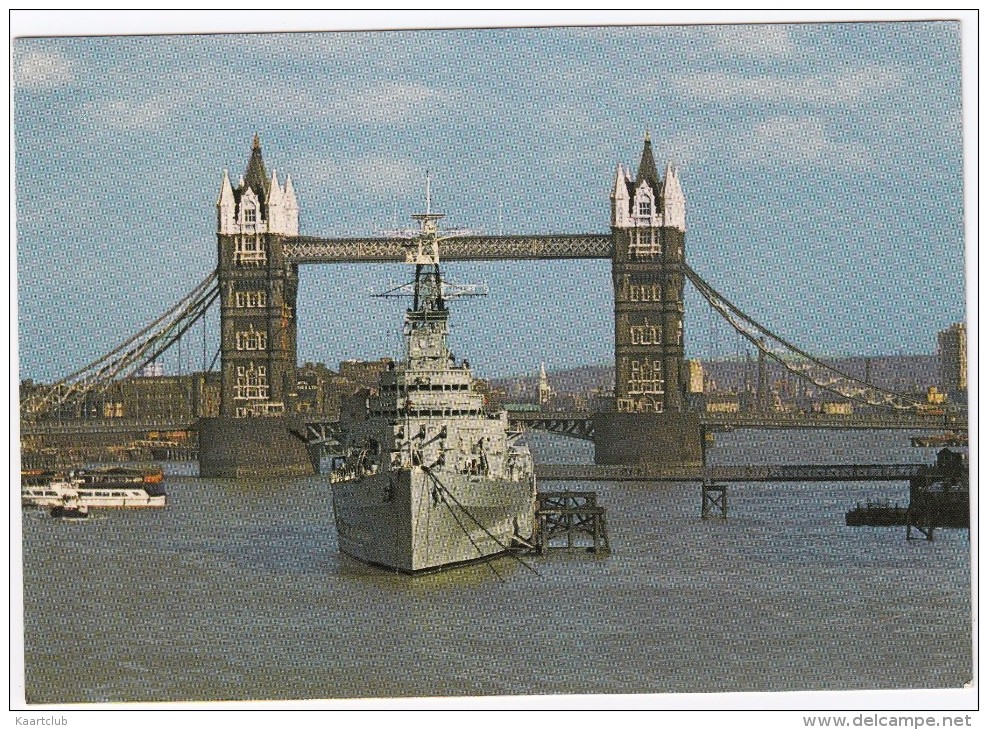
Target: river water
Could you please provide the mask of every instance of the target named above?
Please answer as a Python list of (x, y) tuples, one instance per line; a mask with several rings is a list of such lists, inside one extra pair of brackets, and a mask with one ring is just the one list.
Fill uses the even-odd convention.
[[(937, 530), (935, 541), (905, 540), (905, 528), (845, 528), (844, 511), (869, 497), (907, 503), (907, 483), (738, 484), (730, 486), (730, 519), (701, 521), (698, 484), (548, 483), (543, 488), (595, 489), (607, 510), (611, 556), (560, 553), (526, 559), (539, 575), (510, 559), (474, 566), (422, 577), (392, 575), (339, 556), (326, 477), (252, 481), (197, 479), (192, 465), (168, 464), (165, 484), (170, 502), (165, 510), (103, 511), (85, 524), (68, 524), (26, 509), (22, 518), (26, 700), (43, 704), (438, 696), (732, 692), (960, 687), (972, 679), (971, 546), (968, 530)], [(718, 435), (709, 457), (713, 463), (820, 463), (933, 462), (935, 450), (910, 448), (904, 432), (740, 431)], [(543, 461), (592, 460), (590, 443), (532, 434), (533, 449)]]

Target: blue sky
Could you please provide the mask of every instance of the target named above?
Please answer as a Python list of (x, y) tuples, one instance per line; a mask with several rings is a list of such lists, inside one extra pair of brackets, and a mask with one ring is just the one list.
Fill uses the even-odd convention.
[[(960, 24), (956, 22), (866, 23), (563, 28), (173, 36), (22, 38), (13, 41), (15, 159), (20, 376), (50, 381), (97, 357), (169, 307), (215, 266), (215, 201), (224, 167), (235, 180), (245, 168), (254, 131), (260, 132), (267, 169), (291, 174), (300, 201), (302, 234), (333, 236), (372, 235), (422, 208), (424, 170), (433, 170), (433, 199), (451, 223), (492, 233), (607, 232), (610, 190), (616, 163), (637, 163), (646, 129), (660, 159), (678, 163), (687, 200), (687, 260), (703, 277), (756, 319), (811, 351), (822, 354), (933, 353), (937, 331), (965, 318)], [(449, 265), (451, 279), (488, 284), (492, 294), (454, 309), (453, 350), (490, 375), (609, 361), (613, 346), (609, 265), (605, 261)], [(299, 359), (326, 362), (397, 354), (402, 305), (366, 296), (409, 277), (402, 266), (303, 266), (299, 299)], [(733, 355), (738, 343), (691, 292), (685, 313), (688, 356)], [(202, 363), (200, 333), (189, 362)]]

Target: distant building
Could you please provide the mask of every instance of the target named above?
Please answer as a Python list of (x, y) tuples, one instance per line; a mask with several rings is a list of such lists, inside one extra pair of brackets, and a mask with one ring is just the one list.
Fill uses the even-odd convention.
[(548, 405), (552, 397), (553, 393), (551, 386), (550, 386), (544, 361), (541, 364), (538, 382), (538, 403), (543, 406)]
[(946, 393), (949, 400), (957, 402), (964, 402), (967, 398), (967, 347), (966, 324), (962, 323), (957, 323), (938, 334), (938, 357), (940, 390)]
[(328, 368), (322, 363), (314, 363), (308, 362), (297, 368), (296, 401), (296, 409), (299, 413), (316, 414), (338, 413), (340, 404), (340, 388), (334, 386), (338, 385), (339, 376)]
[(379, 381), (380, 375), (394, 363), (393, 359), (386, 357), (375, 361), (348, 360), (340, 362), (339, 376), (364, 387), (375, 387)]
[(736, 413), (740, 412), (740, 404), (738, 396), (734, 394), (719, 394), (710, 396), (706, 401), (705, 406), (706, 413)]
[(164, 367), (162, 362), (151, 362), (146, 365), (139, 371), (138, 376), (141, 377), (162, 377), (164, 374)]
[(344, 411), (353, 410), (360, 399), (352, 400), (354, 395), (376, 387), (382, 373), (389, 367), (393, 367), (393, 360), (388, 357), (372, 361), (350, 360), (340, 362), (338, 373), (329, 369), (325, 364), (308, 362), (297, 368), (296, 407), (297, 412), (334, 420), (339, 419)]
[(687, 361), (688, 377), (688, 392), (692, 394), (702, 394), (705, 390), (704, 386), (705, 374), (703, 365), (700, 360), (694, 358)]
[[(51, 417), (63, 419), (105, 419), (122, 418), (179, 423), (190, 423), (201, 417), (215, 416), (219, 414), (220, 373), (173, 375), (138, 376), (113, 382), (106, 388), (93, 390), (79, 399), (69, 399), (56, 408)], [(35, 386), (41, 392), (46, 392), (50, 386)]]

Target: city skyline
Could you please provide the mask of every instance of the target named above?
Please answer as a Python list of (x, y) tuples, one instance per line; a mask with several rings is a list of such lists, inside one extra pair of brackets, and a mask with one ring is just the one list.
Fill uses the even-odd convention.
[[(20, 376), (54, 380), (106, 352), (166, 309), (215, 266), (215, 202), (224, 167), (235, 181), (244, 172), (254, 132), (260, 134), (267, 169), (291, 175), (300, 202), (302, 234), (332, 236), (373, 235), (423, 207), (425, 169), (433, 171), (433, 206), (448, 214), (450, 223), (496, 233), (606, 232), (616, 163), (635, 166), (647, 130), (660, 160), (679, 164), (687, 205), (686, 261), (757, 320), (819, 355), (935, 352), (937, 332), (965, 318), (960, 23), (898, 23), (459, 30), (329, 34), (64, 38), (14, 40), (14, 102)], [(490, 297), (454, 309), (452, 344), (488, 378), (523, 372), (544, 359), (553, 369), (609, 361), (613, 356), (612, 296), (608, 261), (451, 264), (447, 273), (457, 281), (489, 283)], [(302, 266), (299, 301), (299, 362), (368, 359), (399, 354), (400, 308), (365, 295), (409, 278), (403, 265)], [(691, 291), (687, 293), (686, 357), (728, 356), (737, 346)]]

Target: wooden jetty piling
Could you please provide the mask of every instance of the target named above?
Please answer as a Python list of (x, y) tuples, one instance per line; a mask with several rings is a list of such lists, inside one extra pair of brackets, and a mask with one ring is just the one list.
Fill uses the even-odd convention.
[(935, 525), (929, 510), (911, 508), (907, 510), (907, 517), (906, 524), (907, 528), (906, 535), (907, 540), (915, 539), (912, 534), (913, 529), (917, 530), (923, 538), (929, 541), (933, 541)]
[[(560, 491), (562, 492), (541, 492), (537, 494), (538, 505), (536, 513), (538, 528), (536, 547), (538, 553), (542, 554), (548, 550), (562, 548), (570, 550), (586, 549), (598, 554), (609, 553), (610, 549), (606, 526), (606, 509), (597, 505), (595, 492)], [(565, 540), (565, 545), (558, 545), (560, 540)]]
[(713, 517), (726, 519), (728, 515), (728, 484), (715, 482), (708, 479), (704, 479), (701, 484), (702, 499), (701, 512), (701, 518), (706, 519)]

